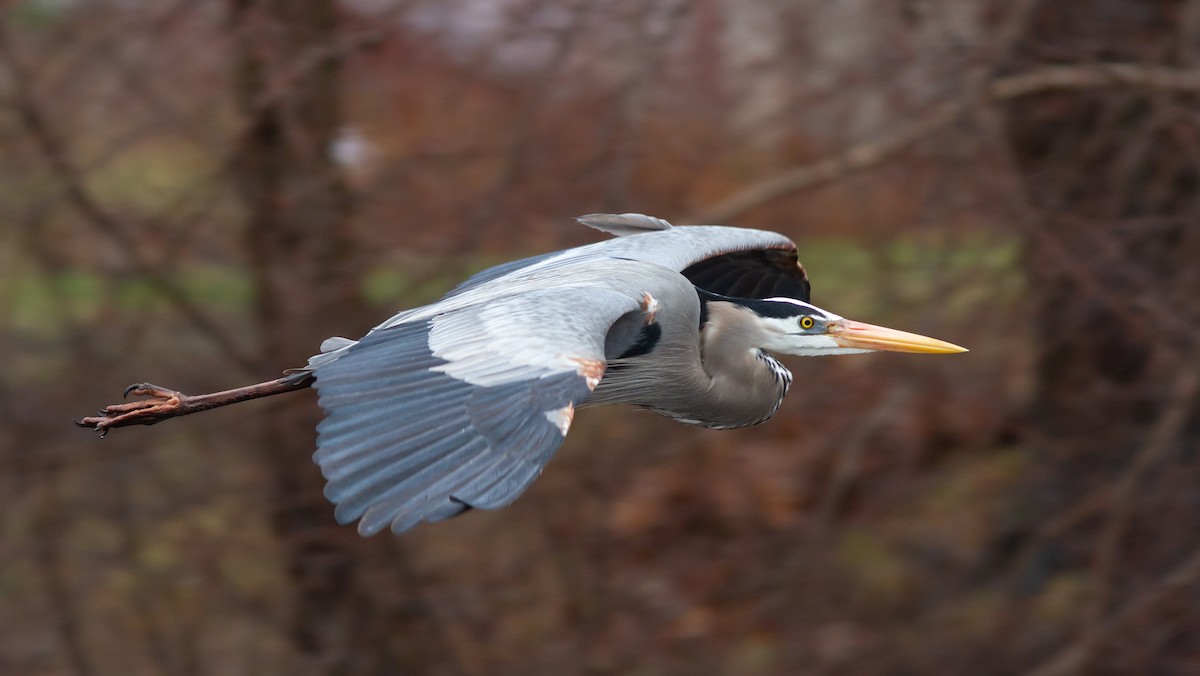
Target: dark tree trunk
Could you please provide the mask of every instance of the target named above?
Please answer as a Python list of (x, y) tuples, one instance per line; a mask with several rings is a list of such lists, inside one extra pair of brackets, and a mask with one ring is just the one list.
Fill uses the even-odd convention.
[[(1108, 492), (1103, 509), (1083, 527), (1096, 529), (1094, 538), (1070, 538), (1078, 550), (1050, 541), (1040, 555), (1046, 578), (1068, 569), (1084, 569), (1091, 582), (1091, 610), (1080, 620), (1085, 650), (1073, 657), (1073, 668), (1086, 670), (1101, 653), (1108, 664), (1124, 664), (1122, 649), (1087, 644), (1088, 637), (1155, 579), (1135, 579), (1148, 573), (1162, 576), (1197, 547), (1200, 513), (1192, 500), (1174, 500), (1197, 480), (1194, 460), (1185, 461), (1200, 442), (1192, 371), (1200, 364), (1193, 327), (1200, 316), (1200, 189), (1194, 96), (1113, 89), (1045, 95), (1010, 105), (1007, 120), (1011, 142), (1037, 221), (1027, 239), (1028, 279), (1036, 296), (1037, 382), (1031, 417), (1045, 471), (1038, 513), (1047, 518), (1088, 497)], [(1135, 62), (1151, 65), (1196, 66), (1192, 59), (1200, 43), (1180, 19), (1185, 3), (1162, 0), (1089, 0), (1069, 3), (1040, 3), (1027, 28), (1016, 68), (1062, 63)], [(1126, 643), (1151, 638), (1124, 636)], [(1134, 672), (1149, 666), (1126, 664)]]
[[(236, 40), (235, 75), (236, 98), (246, 126), (234, 162), (234, 178), (248, 214), (245, 244), (253, 274), (261, 361), (268, 373), (300, 365), (328, 335), (362, 326), (354, 244), (350, 231), (352, 198), (329, 151), (341, 124), (339, 83), (342, 56), (336, 53), (337, 17), (333, 0), (231, 0), (231, 33)], [(362, 541), (352, 528), (337, 527), (322, 493), (323, 480), (311, 459), (319, 411), (312, 396), (280, 400), (263, 418), (262, 446), (273, 485), (269, 491), (273, 527), (280, 541), (295, 596), (291, 601), (293, 641), (315, 670), (332, 673), (387, 673), (400, 669), (387, 648), (403, 635), (385, 595), (367, 588), (367, 570), (380, 568), (381, 550), (393, 543)]]
[[(1039, 425), (1051, 438), (1073, 438), (1080, 450), (1103, 446), (1129, 448), (1161, 410), (1171, 367), (1187, 348), (1186, 313), (1197, 311), (1195, 283), (1196, 227), (1191, 227), (1200, 212), (1200, 183), (1193, 151), (1174, 134), (1186, 130), (1171, 121), (1168, 106), (1194, 106), (1192, 97), (1103, 90), (1082, 94), (1052, 94), (1010, 107), (1011, 138), (1032, 202), (1043, 221), (1029, 240), (1029, 272), (1040, 301), (1037, 311), (1039, 391), (1035, 411)], [(1130, 61), (1161, 65), (1175, 65), (1178, 3), (1092, 0), (1081, 3), (1046, 3), (1030, 25), (1026, 48), (1033, 66), (1038, 54), (1077, 62)]]

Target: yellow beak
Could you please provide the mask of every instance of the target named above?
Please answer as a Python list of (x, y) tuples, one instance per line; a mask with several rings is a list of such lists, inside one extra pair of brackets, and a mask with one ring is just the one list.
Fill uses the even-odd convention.
[(891, 351), (915, 353), (944, 354), (966, 352), (966, 348), (947, 342), (920, 335), (855, 321), (845, 319), (835, 322), (831, 322), (828, 328), (828, 334), (842, 347), (882, 351)]

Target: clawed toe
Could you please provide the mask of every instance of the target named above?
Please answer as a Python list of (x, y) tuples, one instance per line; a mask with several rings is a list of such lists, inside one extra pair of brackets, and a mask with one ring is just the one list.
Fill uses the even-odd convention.
[(131, 394), (141, 397), (147, 397), (168, 400), (181, 397), (179, 392), (148, 383), (135, 383), (128, 386), (123, 392), (122, 399), (128, 399)]
[(146, 383), (136, 383), (124, 389), (123, 400), (133, 395), (145, 398), (107, 406), (99, 410), (99, 416), (83, 418), (74, 422), (79, 426), (94, 429), (103, 437), (110, 428), (132, 425), (150, 425), (173, 416), (183, 403), (184, 395), (176, 391)]

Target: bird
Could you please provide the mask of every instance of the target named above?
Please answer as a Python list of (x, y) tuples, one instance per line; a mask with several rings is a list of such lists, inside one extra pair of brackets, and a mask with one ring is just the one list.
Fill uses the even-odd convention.
[(124, 393), (142, 398), (103, 408), (100, 415), (75, 421), (102, 434), (116, 427), (146, 424), (264, 396), (315, 386), (325, 417), (319, 424), (314, 460), (326, 479), (325, 490), (339, 524), (357, 523), (358, 533), (367, 537), (388, 529), (398, 535), (423, 522), (438, 522), (474, 509), (495, 510), (510, 504), (537, 478), (566, 437), (579, 407), (625, 403), (697, 427), (726, 430), (761, 424), (775, 415), (794, 380), (791, 373), (774, 355), (818, 356), (883, 351), (942, 354), (965, 352), (965, 348), (944, 341), (847, 319), (810, 303), (810, 284), (794, 243), (781, 233), (717, 225), (674, 225), (658, 217), (627, 213), (583, 215), (576, 220), (613, 238), (502, 264), (474, 275), (431, 304), (399, 312), (356, 340), (329, 337), (307, 364), (272, 381), (195, 397), (147, 383), (132, 384)]

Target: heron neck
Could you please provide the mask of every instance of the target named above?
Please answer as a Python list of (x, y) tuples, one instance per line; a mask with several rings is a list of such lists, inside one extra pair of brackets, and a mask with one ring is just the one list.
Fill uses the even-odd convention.
[(702, 408), (721, 421), (713, 427), (742, 427), (764, 422), (776, 412), (791, 383), (791, 373), (773, 357), (758, 347), (763, 342), (754, 324), (746, 321), (745, 311), (734, 302), (701, 300), (707, 307), (705, 313), (707, 321), (700, 334), (700, 366), (708, 380), (708, 386), (700, 395), (703, 399)]
[(758, 347), (761, 337), (752, 322), (747, 323), (743, 308), (730, 301), (707, 301), (702, 298), (694, 310), (677, 314), (660, 314), (662, 336), (650, 354), (610, 360), (604, 377), (585, 405), (624, 403), (647, 408), (684, 423), (719, 429), (743, 427), (764, 422), (776, 412), (791, 380), (791, 375), (779, 362)]

